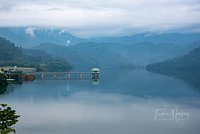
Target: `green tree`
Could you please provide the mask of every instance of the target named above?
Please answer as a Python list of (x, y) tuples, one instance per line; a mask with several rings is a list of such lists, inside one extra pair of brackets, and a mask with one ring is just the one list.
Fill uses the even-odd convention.
[(47, 70), (47, 65), (45, 64), (40, 64), (39, 71), (44, 72), (48, 71)]
[(0, 133), (3, 134), (9, 134), (11, 132), (17, 133), (14, 131), (16, 130), (10, 127), (18, 122), (18, 120), (17, 119), (21, 116), (17, 115), (16, 116), (16, 111), (14, 110), (6, 104), (0, 104)]

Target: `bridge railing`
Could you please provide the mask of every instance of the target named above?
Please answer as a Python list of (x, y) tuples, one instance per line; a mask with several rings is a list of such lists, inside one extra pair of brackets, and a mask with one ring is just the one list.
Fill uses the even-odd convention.
[(68, 79), (66, 80), (80, 79), (78, 80), (83, 79), (81, 80), (88, 79), (99, 79), (99, 73), (89, 72), (37, 72), (33, 73), (29, 73), (33, 75), (34, 75), (36, 79), (43, 79), (41, 80), (50, 79), (61, 80), (65, 80)]

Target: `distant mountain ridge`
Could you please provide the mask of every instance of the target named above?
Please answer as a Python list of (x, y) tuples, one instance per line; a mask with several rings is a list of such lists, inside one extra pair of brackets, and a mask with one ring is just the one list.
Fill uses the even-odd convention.
[(102, 37), (87, 39), (77, 37), (69, 33), (68, 33), (66, 28), (59, 28), (37, 27), (31, 26), (33, 27), (0, 27), (0, 36), (8, 39), (13, 42), (18, 46), (21, 46), (27, 48), (33, 47), (47, 42), (66, 46), (73, 45), (81, 43), (89, 42), (104, 43), (112, 43), (129, 44), (129, 45), (137, 43), (146, 42), (157, 44), (163, 43), (176, 44), (185, 44), (193, 42), (198, 41), (200, 40), (200, 33), (184, 33), (186, 34), (180, 33), (142, 33), (128, 36), (114, 37)]
[(78, 43), (87, 41), (86, 39), (82, 39), (74, 36), (68, 33), (65, 29), (59, 28), (50, 28), (32, 27), (3, 27), (1, 28), (0, 29), (0, 36), (8, 39), (13, 42), (18, 46), (21, 46), (25, 48), (29, 48), (47, 42), (56, 43), (62, 45), (73, 45)]
[(194, 42), (200, 40), (200, 33), (184, 33), (186, 34), (180, 33), (161, 33), (163, 34), (155, 33), (140, 33), (142, 34), (137, 34), (128, 36), (116, 37), (109, 37), (95, 38), (91, 39), (92, 41), (99, 42), (113, 42), (117, 43), (130, 44), (144, 42), (158, 43), (162, 43), (179, 44), (184, 44)]
[(37, 46), (33, 48), (36, 49), (43, 50), (52, 55), (63, 58), (70, 62), (76, 69), (80, 70), (84, 68), (89, 68), (97, 66), (99, 67), (108, 66), (114, 66), (127, 64), (127, 61), (124, 57), (110, 49), (109, 49), (106, 47), (102, 47), (100, 44), (91, 42), (86, 42), (88, 43), (82, 43), (72, 46), (62, 46), (57, 44), (47, 43)]
[(62, 46), (57, 44), (49, 43), (45, 43), (38, 46), (34, 47), (34, 49), (38, 49), (46, 51), (48, 53), (57, 57), (60, 57), (65, 59), (71, 63), (76, 67), (80, 67), (103, 66), (107, 66), (130, 67), (139, 67), (144, 66), (148, 64), (164, 60), (170, 58), (185, 54), (186, 53), (192, 49), (197, 47), (200, 46), (200, 42), (198, 42), (181, 46), (172, 44), (165, 44), (141, 43), (137, 43), (132, 45), (128, 45), (116, 43), (103, 43), (89, 42), (85, 42), (70, 46)]
[(132, 66), (143, 67), (152, 63), (162, 61), (174, 57), (185, 54), (195, 48), (200, 47), (200, 33), (189, 33), (185, 34), (175, 33), (165, 33), (161, 34), (155, 33), (143, 33), (130, 36), (114, 37), (110, 37), (91, 39), (85, 39), (79, 38), (68, 33), (65, 28), (51, 28), (29, 27), (5, 27), (0, 29), (0, 36), (5, 37), (13, 42), (18, 46), (22, 46), (26, 48), (40, 49), (49, 54), (55, 57), (63, 58), (67, 61), (72, 64), (77, 68), (85, 67), (90, 68), (94, 66), (107, 66), (134, 67)]

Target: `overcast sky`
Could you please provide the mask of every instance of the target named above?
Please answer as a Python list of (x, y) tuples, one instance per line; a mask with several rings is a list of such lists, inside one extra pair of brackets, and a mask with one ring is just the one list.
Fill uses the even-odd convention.
[(196, 32), (200, 31), (200, 0), (0, 0), (0, 26), (33, 26), (64, 27), (68, 30), (74, 34), (87, 37), (98, 36), (126, 35), (141, 32)]

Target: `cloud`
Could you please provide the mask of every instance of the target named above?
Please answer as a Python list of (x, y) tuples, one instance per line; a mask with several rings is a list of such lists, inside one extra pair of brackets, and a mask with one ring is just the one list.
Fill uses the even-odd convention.
[(25, 30), (26, 34), (27, 34), (32, 37), (36, 36), (35, 35), (34, 30), (37, 28), (29, 27)]
[(1, 11), (7, 12), (11, 10), (14, 5), (15, 4), (10, 1), (8, 1), (0, 0), (0, 11), (3, 12)]
[(49, 26), (64, 27), (70, 29), (74, 33), (83, 36), (93, 36), (116, 35), (121, 35), (144, 31), (156, 32), (160, 32), (179, 30), (184, 30), (184, 28), (188, 28), (193, 26), (199, 25), (200, 21), (200, 0), (192, 0), (188, 1), (182, 0), (116, 0), (98, 0), (94, 1), (88, 0), (32, 0), (17, 0), (19, 1), (11, 0), (10, 1), (4, 0), (0, 0), (0, 16), (1, 20), (0, 22), (0, 26), (26, 26), (30, 25), (43, 26)]

